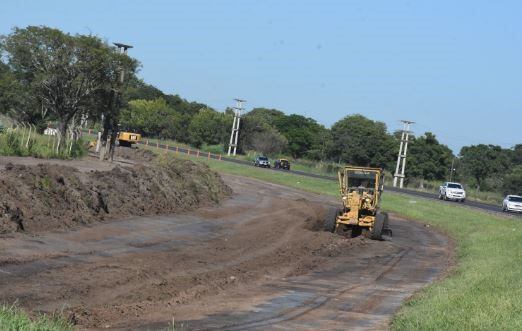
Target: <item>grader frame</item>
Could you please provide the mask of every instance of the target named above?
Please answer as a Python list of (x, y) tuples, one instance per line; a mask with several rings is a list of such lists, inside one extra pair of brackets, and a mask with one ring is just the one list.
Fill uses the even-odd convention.
[(381, 194), (383, 190), (384, 174), (382, 169), (378, 168), (346, 166), (338, 172), (338, 176), (340, 191), (343, 207), (335, 211), (335, 215), (330, 215), (325, 224), (326, 229), (332, 232), (339, 232), (341, 233), (350, 231), (352, 236), (356, 236), (364, 234), (373, 239), (382, 240), (384, 235), (391, 236), (391, 231), (388, 226), (388, 215), (385, 213), (381, 213), (379, 209), (380, 205)]

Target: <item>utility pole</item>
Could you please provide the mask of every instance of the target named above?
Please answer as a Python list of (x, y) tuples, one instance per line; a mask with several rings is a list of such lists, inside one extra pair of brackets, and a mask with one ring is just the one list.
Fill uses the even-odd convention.
[(403, 129), (401, 135), (400, 148), (397, 160), (396, 170), (394, 176), (393, 187), (397, 187), (397, 181), (400, 177), (400, 188), (403, 188), (405, 173), (406, 157), (410, 131), (410, 125), (414, 123), (413, 121), (402, 120), (403, 125)]
[(453, 173), (455, 170), (454, 165), (455, 157), (453, 157), (450, 171), (450, 177), (449, 181), (452, 182), (452, 179)]
[(237, 149), (240, 123), (240, 119), (243, 111), (245, 110), (242, 106), (242, 104), (247, 101), (246, 100), (238, 99), (234, 99), (236, 102), (236, 107), (233, 107), (234, 111), (234, 118), (233, 122), (227, 156), (231, 156), (231, 151), (235, 157)]
[[(110, 125), (110, 129), (111, 133), (106, 138), (105, 136), (102, 143), (102, 136), (100, 133), (98, 134), (99, 140), (97, 145), (97, 149), (100, 153), (99, 157), (103, 161), (108, 148), (111, 161), (113, 160), (114, 151), (116, 138), (118, 130), (118, 115), (116, 118), (106, 119), (107, 121), (111, 121)], [(124, 66), (120, 66), (119, 88), (113, 89), (113, 96), (111, 102), (111, 107), (119, 107), (118, 100), (119, 102), (120, 93), (119, 89), (123, 88), (123, 86), (125, 75), (125, 70)], [(133, 46), (120, 43), (113, 43), (119, 50), (121, 54), (127, 55), (127, 50), (134, 47)], [(104, 129), (110, 124), (108, 123), (104, 123)], [(101, 142), (101, 148), (98, 148), (100, 145)], [(109, 148), (106, 147), (109, 143)], [(102, 113), (102, 118), (104, 117)], [(110, 117), (114, 117), (114, 115)]]

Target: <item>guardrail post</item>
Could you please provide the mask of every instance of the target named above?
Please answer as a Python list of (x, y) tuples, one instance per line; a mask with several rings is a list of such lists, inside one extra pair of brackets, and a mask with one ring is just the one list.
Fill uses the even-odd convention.
[(221, 162), (222, 158), (222, 155), (220, 153), (219, 155), (219, 159)]
[(197, 150), (197, 155), (196, 155), (199, 159), (200, 151), (201, 150)]
[(146, 142), (146, 146), (150, 145), (149, 144), (149, 140), (147, 138)]
[(88, 132), (89, 136), (91, 134), (91, 130), (93, 129), (89, 129)]
[(190, 148), (188, 148), (187, 151), (187, 155), (190, 155)]
[(179, 146), (176, 146), (176, 154), (180, 153), (179, 152)]
[(157, 150), (159, 147), (159, 143), (157, 140), (156, 145)]
[(169, 149), (168, 144), (165, 146), (165, 153), (167, 153), (168, 149)]
[(210, 159), (211, 154), (212, 153), (208, 152), (208, 157), (206, 158)]

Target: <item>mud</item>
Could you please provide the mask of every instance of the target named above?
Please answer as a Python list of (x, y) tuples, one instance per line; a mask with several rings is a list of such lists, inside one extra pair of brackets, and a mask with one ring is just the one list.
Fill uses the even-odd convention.
[(81, 329), (140, 329), (147, 330), (166, 329), (175, 319), (176, 329), (238, 329), (303, 329), (318, 330), (341, 329), (385, 329), (392, 315), (404, 300), (443, 272), (451, 258), (452, 249), (446, 237), (416, 223), (391, 218), (395, 236), (392, 242), (378, 242), (361, 238), (349, 239), (321, 231), (318, 225), (334, 199), (240, 177), (225, 176), (225, 181), (234, 191), (234, 195), (217, 206), (210, 206), (170, 216), (135, 217), (108, 223), (96, 223), (63, 233), (41, 232), (35, 238), (18, 233), (0, 241), (0, 302), (16, 302), (30, 313), (45, 313), (62, 312)]
[[(152, 215), (172, 213), (194, 209), (198, 207), (218, 203), (231, 194), (230, 188), (222, 181), (221, 177), (206, 166), (186, 160), (166, 159), (161, 162), (145, 165), (141, 163), (122, 165), (116, 163), (108, 167), (103, 163), (97, 163), (103, 171), (93, 169), (80, 171), (75, 167), (68, 166), (66, 162), (47, 163), (35, 165), (14, 164), (9, 162), (5, 163), (0, 171), (0, 234), (22, 232), (34, 234), (44, 231), (57, 230), (65, 230), (99, 221), (113, 220), (136, 215)], [(35, 161), (24, 159), (18, 159), (24, 162)]]

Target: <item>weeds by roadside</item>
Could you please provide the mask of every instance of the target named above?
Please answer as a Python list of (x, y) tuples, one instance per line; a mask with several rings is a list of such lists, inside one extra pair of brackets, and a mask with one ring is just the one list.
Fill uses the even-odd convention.
[(82, 139), (72, 143), (67, 148), (63, 148), (57, 151), (55, 147), (54, 137), (37, 134), (33, 134), (30, 136), (26, 133), (19, 132), (12, 130), (0, 133), (0, 155), (5, 156), (30, 156), (38, 158), (58, 158), (63, 159), (83, 157), (86, 153), (86, 146)]
[(0, 330), (9, 331), (64, 331), (73, 330), (73, 327), (65, 320), (59, 316), (51, 316), (41, 315), (32, 319), (19, 308), (15, 305), (0, 305)]

